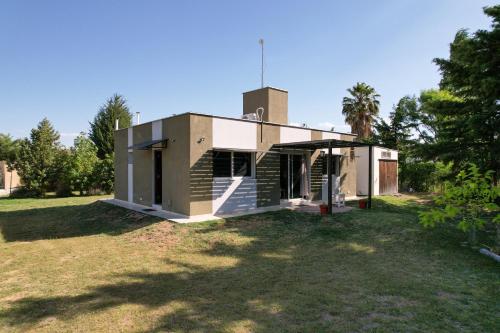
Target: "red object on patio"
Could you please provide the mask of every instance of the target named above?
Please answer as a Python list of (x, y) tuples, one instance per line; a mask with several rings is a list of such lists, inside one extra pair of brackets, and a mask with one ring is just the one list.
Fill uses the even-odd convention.
[(367, 207), (367, 201), (363, 199), (364, 200), (359, 200), (358, 205), (359, 203), (359, 208), (364, 209), (368, 208)]
[(328, 213), (328, 205), (324, 204), (320, 204), (322, 205), (319, 205), (321, 215), (327, 215)]

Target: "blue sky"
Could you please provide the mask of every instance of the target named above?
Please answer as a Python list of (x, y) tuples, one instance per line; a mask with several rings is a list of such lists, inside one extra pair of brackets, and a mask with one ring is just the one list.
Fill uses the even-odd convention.
[(142, 122), (188, 111), (238, 117), (242, 111), (242, 92), (260, 87), (260, 53), (258, 38), (266, 39), (265, 84), (289, 90), (289, 121), (296, 123), (306, 122), (310, 127), (329, 127), (333, 125), (340, 131), (347, 131), (341, 113), (341, 101), (347, 89), (361, 80), (375, 87), (381, 96), (381, 115), (386, 117), (400, 97), (438, 86), (439, 74), (431, 59), (438, 57), (447, 57), (449, 44), (459, 28), (468, 28), (472, 31), (489, 27), (490, 22), (482, 13), (482, 6), (494, 5), (495, 1), (477, 0), (289, 1), (26, 1), (0, 1), (0, 132), (23, 138), (44, 117), (48, 117), (60, 133), (62, 142), (70, 146), (76, 133), (88, 130), (88, 124), (104, 101), (114, 93), (124, 94), (133, 112), (140, 111)]

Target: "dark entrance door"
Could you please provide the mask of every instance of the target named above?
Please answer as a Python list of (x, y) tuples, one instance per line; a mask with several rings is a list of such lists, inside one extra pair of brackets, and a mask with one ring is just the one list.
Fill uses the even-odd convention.
[(155, 150), (154, 153), (154, 204), (161, 205), (162, 203), (162, 151), (160, 150)]
[(301, 197), (302, 164), (302, 155), (290, 154), (280, 154), (280, 199), (292, 199)]
[(387, 160), (379, 160), (379, 194), (392, 194), (397, 192), (397, 161)]
[(301, 187), (302, 171), (301, 173), (302, 167), (302, 155), (290, 155), (290, 181), (291, 185), (290, 192), (290, 199), (297, 198), (301, 198)]
[(288, 158), (289, 155), (285, 154), (281, 154), (280, 157), (280, 199), (288, 199), (288, 179), (289, 175)]

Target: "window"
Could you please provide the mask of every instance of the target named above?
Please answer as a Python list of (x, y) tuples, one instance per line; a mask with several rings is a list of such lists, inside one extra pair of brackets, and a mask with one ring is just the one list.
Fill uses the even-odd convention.
[(213, 151), (213, 177), (231, 177), (231, 152)]
[[(332, 175), (339, 176), (340, 176), (340, 158), (341, 156), (336, 155), (332, 155), (332, 159), (333, 165)], [(327, 166), (328, 156), (329, 155), (325, 154), (322, 159), (322, 173), (323, 175), (327, 175), (328, 173)]]
[(233, 176), (237, 177), (239, 176), (243, 176), (250, 177), (251, 175), (251, 153), (234, 152), (233, 155)]
[(252, 177), (252, 153), (244, 152), (235, 152), (213, 151), (213, 177)]
[(391, 152), (389, 151), (382, 151), (381, 156), (383, 158), (391, 158)]

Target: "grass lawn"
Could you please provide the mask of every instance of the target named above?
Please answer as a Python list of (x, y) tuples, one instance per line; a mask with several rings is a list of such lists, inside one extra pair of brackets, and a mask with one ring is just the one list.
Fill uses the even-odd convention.
[(453, 228), (440, 228), (432, 233), (419, 227), (416, 212), (422, 208), (416, 197), (378, 199), (371, 211), (355, 209), (327, 220), (303, 213), (281, 211), (200, 224), (176, 225), (96, 201), (99, 197), (77, 197), (65, 199), (0, 199), (0, 330), (26, 332), (96, 331), (247, 332), (354, 332), (362, 331), (399, 332), (500, 332), (500, 265), (461, 244), (465, 236)]

